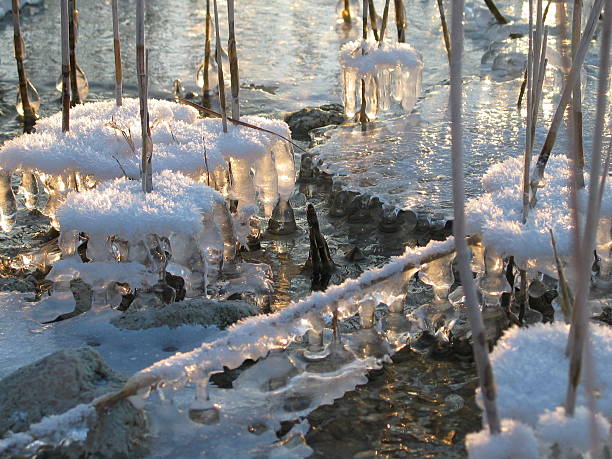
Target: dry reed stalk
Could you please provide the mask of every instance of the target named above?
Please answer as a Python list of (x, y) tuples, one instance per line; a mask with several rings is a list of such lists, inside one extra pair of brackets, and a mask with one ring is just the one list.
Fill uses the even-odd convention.
[(407, 24), (406, 19), (406, 14), (404, 5), (403, 0), (394, 0), (395, 14), (396, 20), (396, 24), (398, 35), (398, 42), (403, 43), (407, 42), (405, 36)]
[(141, 175), (143, 191), (146, 193), (152, 192), (152, 167), (151, 163), (152, 155), (152, 144), (149, 124), (148, 101), (148, 77), (147, 73), (148, 69), (145, 48), (145, 35), (144, 4), (145, 0), (137, 0), (136, 5), (136, 39), (137, 71), (140, 107), (142, 145), (141, 168)]
[[(580, 168), (578, 172), (578, 185), (580, 189), (585, 187), (583, 170), (584, 165), (583, 128), (581, 75), (579, 71), (572, 95), (571, 106), (569, 113), (569, 121), (570, 129), (574, 130), (572, 135), (573, 143), (572, 147), (574, 155), (577, 155), (578, 164)], [(577, 53), (581, 32), (582, 8), (582, 0), (574, 0), (574, 6), (572, 16), (572, 32), (571, 49), (572, 61)]]
[(384, 39), (384, 35), (386, 31), (389, 10), (390, 0), (385, 0), (385, 4), (383, 12), (380, 35), (379, 40), (379, 46), (383, 45), (382, 44)]
[(475, 284), (470, 266), (469, 253), (465, 237), (465, 200), (463, 158), (463, 133), (461, 100), (462, 96), (462, 82), (463, 20), (464, 0), (454, 0), (453, 4), (451, 24), (451, 45), (452, 49), (450, 71), (451, 86), (450, 91), (451, 134), (452, 140), (452, 163), (454, 218), (453, 230), (455, 236), (457, 257), (461, 280), (466, 296), (466, 302), (468, 306), (468, 315), (473, 337), (473, 350), (489, 429), (492, 434), (498, 434), (501, 430), (496, 403), (496, 394), (494, 378), (488, 354), (487, 341)]
[(368, 0), (368, 7), (370, 18), (370, 23), (374, 37), (376, 41), (380, 41), (377, 23), (377, 16), (375, 8), (374, 1), (372, 0)]
[(123, 83), (122, 74), (121, 49), (119, 30), (118, 7), (118, 0), (112, 0), (112, 10), (113, 32), (114, 57), (115, 73), (115, 90), (116, 106), (122, 106), (122, 81)]
[(537, 188), (539, 187), (543, 177), (545, 168), (555, 142), (557, 134), (563, 118), (564, 113), (573, 91), (578, 75), (581, 69), (591, 40), (593, 36), (598, 18), (603, 6), (603, 0), (594, 0), (593, 6), (586, 26), (583, 34), (581, 38), (576, 57), (573, 61), (570, 71), (564, 85), (559, 103), (556, 110), (547, 135), (538, 158), (535, 169), (531, 177), (531, 199), (530, 204), (532, 207), (537, 203), (536, 196)]
[(228, 10), (229, 35), (228, 44), (228, 53), (230, 66), (231, 86), (231, 105), (232, 117), (235, 119), (240, 119), (239, 96), (239, 70), (234, 27), (235, 26), (234, 15), (234, 0), (227, 0)]
[(552, 229), (549, 228), (552, 248), (558, 275), (559, 277), (559, 284), (561, 296), (560, 304), (566, 323), (570, 323), (572, 314), (573, 299), (566, 279), (561, 261), (557, 251), (556, 241), (553, 234)]
[(535, 86), (533, 89), (532, 99), (531, 116), (532, 118), (530, 135), (531, 149), (533, 149), (535, 140), (535, 130), (538, 120), (538, 116), (546, 69), (548, 61), (546, 57), (546, 49), (548, 34), (548, 29), (545, 28), (539, 58), (533, 60), (539, 60), (538, 67), (538, 74), (533, 75), (538, 78), (535, 82)]
[(70, 82), (69, 27), (69, 21), (68, 0), (61, 0), (61, 44), (62, 66), (62, 131), (65, 132), (69, 131), (69, 119), (71, 93)]
[(533, 75), (533, 36), (533, 1), (529, 0), (529, 26), (528, 55), (526, 73), (526, 87), (527, 101), (525, 139), (525, 146), (522, 183), (523, 195), (522, 218), (523, 224), (526, 223), (529, 210), (530, 193), (529, 195), (530, 173), (532, 157), (531, 127), (532, 117), (530, 116), (532, 109), (532, 97)]
[(216, 49), (215, 53), (218, 70), (218, 87), (220, 107), (222, 118), (222, 124), (223, 132), (227, 133), (227, 117), (225, 95), (225, 86), (223, 72), (221, 52), (221, 44), (219, 28), (219, 21), (218, 16), (217, 1), (213, 0), (213, 4), (215, 21)]
[(443, 35), (444, 42), (448, 60), (450, 65), (451, 54), (450, 39), (447, 22), (445, 13), (444, 9), (443, 0), (437, 0), (437, 2), (441, 23)]
[[(589, 182), (589, 191), (587, 213), (580, 246), (574, 247), (574, 259), (577, 266), (577, 281), (573, 330), (567, 392), (565, 404), (566, 413), (571, 416), (575, 413), (577, 390), (580, 381), (582, 362), (584, 357), (585, 369), (585, 381), (588, 403), (591, 416), (591, 427), (590, 431), (591, 443), (593, 448), (598, 444), (598, 431), (595, 424), (596, 403), (594, 391), (596, 387), (589, 328), (588, 298), (590, 285), (590, 270), (600, 209), (600, 184), (603, 183), (602, 174), (601, 156), (603, 143), (604, 117), (608, 106), (608, 91), (610, 60), (610, 44), (612, 32), (612, 0), (606, 0), (601, 38), (596, 112), (591, 159), (591, 168)], [(592, 454), (597, 452), (593, 449)]]
[(344, 0), (344, 8), (342, 11), (342, 17), (345, 23), (350, 24), (351, 22), (350, 4), (350, 0)]
[(76, 54), (77, 29), (76, 24), (76, 17), (77, 13), (76, 6), (76, 0), (69, 0), (69, 42), (70, 64), (71, 101), (71, 105), (74, 106), (82, 102), (80, 96), (78, 85), (77, 73)]
[(202, 102), (205, 106), (208, 104), (210, 87), (209, 73), (211, 49), (212, 21), (210, 10), (210, 0), (206, 0), (206, 8), (205, 31), (204, 63), (203, 64), (202, 74), (203, 78), (202, 95)]
[(508, 21), (501, 13), (492, 0), (485, 0), (486, 5), (489, 10), (493, 15), (498, 23), (501, 24), (506, 24), (509, 22)]
[(14, 30), (14, 49), (19, 81), (19, 92), (21, 100), (24, 120), (26, 126), (35, 124), (36, 118), (36, 113), (29, 99), (28, 88), (28, 80), (24, 65), (25, 53), (25, 46), (21, 36), (20, 25), (20, 4), (19, 0), (12, 0), (12, 18)]

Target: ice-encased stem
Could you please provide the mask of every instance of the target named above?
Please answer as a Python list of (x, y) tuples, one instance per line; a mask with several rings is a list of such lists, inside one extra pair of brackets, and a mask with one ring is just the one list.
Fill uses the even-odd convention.
[(14, 32), (14, 47), (18, 73), (19, 83), (19, 89), (21, 100), (24, 119), (26, 125), (33, 125), (36, 119), (36, 114), (34, 109), (30, 102), (27, 89), (28, 83), (27, 77), (24, 64), (25, 54), (25, 47), (20, 30), (20, 4), (19, 0), (12, 0), (12, 16)]
[(228, 53), (230, 64), (231, 88), (231, 102), (232, 118), (236, 119), (240, 119), (239, 96), (239, 70), (234, 25), (234, 0), (227, 0), (228, 12), (229, 35), (228, 44)]
[(136, 27), (137, 74), (140, 104), (141, 133), (142, 141), (141, 172), (142, 187), (144, 192), (148, 193), (152, 191), (152, 169), (151, 160), (153, 147), (150, 135), (148, 104), (148, 81), (145, 46), (144, 7), (144, 0), (137, 0), (136, 9), (137, 20)]
[(215, 54), (218, 74), (218, 87), (220, 107), (222, 118), (223, 133), (227, 133), (227, 117), (225, 95), (225, 85), (223, 71), (221, 52), (221, 44), (219, 28), (219, 23), (217, 1), (213, 0), (213, 4), (215, 20), (216, 50)]
[(588, 404), (591, 416), (590, 436), (592, 447), (598, 444), (598, 430), (595, 424), (596, 405), (595, 394), (596, 386), (590, 332), (588, 300), (590, 285), (590, 272), (598, 220), (600, 211), (599, 188), (602, 173), (601, 156), (605, 114), (608, 106), (608, 92), (610, 60), (610, 44), (612, 32), (612, 0), (606, 0), (602, 30), (598, 82), (597, 103), (591, 160), (591, 166), (589, 186), (588, 208), (581, 245), (574, 247), (574, 256), (577, 267), (577, 283), (574, 310), (575, 321), (570, 332), (573, 342), (570, 346), (571, 351), (569, 367), (569, 381), (566, 395), (565, 408), (568, 415), (574, 415), (578, 385), (580, 381), (582, 361), (584, 357), (585, 369), (585, 380)]
[(69, 119), (71, 91), (70, 84), (69, 36), (68, 25), (68, 0), (61, 0), (61, 45), (62, 67), (62, 131), (65, 132), (69, 131)]
[(11, 175), (10, 171), (4, 170), (0, 170), (0, 227), (3, 231), (7, 232), (11, 230), (15, 223), (15, 218), (17, 211), (16, 201), (11, 184)]
[(112, 8), (113, 34), (114, 59), (115, 71), (115, 90), (116, 106), (122, 106), (122, 84), (123, 80), (122, 75), (121, 46), (119, 30), (118, 7), (118, 0), (112, 0), (111, 4)]
[(468, 315), (473, 337), (473, 348), (484, 404), (487, 423), (492, 434), (497, 434), (501, 432), (500, 421), (497, 413), (495, 383), (487, 348), (486, 336), (475, 285), (470, 267), (469, 253), (465, 237), (465, 226), (463, 152), (463, 134), (461, 101), (462, 95), (462, 83), (461, 79), (462, 67), (463, 39), (463, 20), (464, 0), (454, 0), (453, 5), (451, 27), (451, 45), (453, 51), (451, 55), (450, 76), (451, 81), (450, 100), (452, 151), (452, 164), (454, 215), (454, 222), (453, 227), (461, 282), (465, 292), (468, 309)]

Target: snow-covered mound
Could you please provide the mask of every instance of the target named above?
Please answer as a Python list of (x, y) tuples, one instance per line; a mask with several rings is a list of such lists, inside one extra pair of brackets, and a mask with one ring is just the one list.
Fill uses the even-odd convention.
[(405, 111), (411, 111), (421, 91), (421, 75), (423, 67), (422, 56), (411, 45), (404, 43), (383, 43), (380, 47), (378, 42), (373, 40), (357, 40), (346, 44), (341, 48), (339, 58), (343, 73), (343, 100), (347, 116), (354, 116), (361, 102), (361, 80), (365, 81), (366, 112), (369, 118), (373, 119), (379, 110), (388, 110), (392, 99), (401, 104)]
[[(544, 177), (544, 187), (539, 190), (537, 196), (538, 201), (535, 208), (530, 209), (526, 224), (522, 224), (522, 179), (523, 163), (521, 158), (512, 158), (490, 167), (482, 180), (484, 194), (467, 202), (466, 206), (467, 228), (469, 233), (480, 235), (485, 246), (491, 246), (504, 256), (514, 255), (519, 264), (527, 267), (533, 264), (530, 260), (538, 260), (537, 266), (542, 268), (545, 260), (551, 260), (553, 256), (549, 229), (552, 229), (560, 256), (570, 255), (573, 223), (570, 211), (569, 181), (570, 177), (570, 159), (563, 155), (552, 155), (548, 162)], [(602, 202), (601, 217), (612, 215), (612, 184), (608, 179)], [(586, 190), (579, 190), (579, 199), (582, 204), (582, 209), (586, 208)], [(588, 174), (585, 174), (585, 182), (588, 183)], [(550, 274), (555, 275), (554, 268)]]

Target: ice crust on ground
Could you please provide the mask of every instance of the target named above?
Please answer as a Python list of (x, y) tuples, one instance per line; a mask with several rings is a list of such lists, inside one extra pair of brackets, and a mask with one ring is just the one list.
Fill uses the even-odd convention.
[[(12, 11), (12, 0), (0, 0), (0, 18), (7, 14), (8, 12)], [(43, 3), (43, 0), (21, 0), (20, 3), (21, 8), (27, 4), (36, 5)]]
[(62, 231), (77, 230), (92, 234), (103, 232), (129, 240), (148, 234), (168, 235), (172, 233), (187, 234), (198, 234), (204, 231), (202, 220), (204, 214), (212, 214), (215, 203), (223, 202), (222, 195), (206, 185), (197, 183), (183, 174), (164, 171), (153, 176), (153, 192), (143, 193), (141, 182), (121, 178), (102, 184), (98, 188), (81, 192), (73, 192), (68, 195), (66, 202), (59, 207), (57, 215)]
[[(522, 158), (511, 158), (490, 167), (482, 180), (484, 194), (467, 202), (466, 207), (467, 232), (480, 235), (485, 246), (494, 248), (504, 256), (514, 255), (518, 260), (541, 259), (551, 259), (553, 255), (549, 230), (552, 229), (560, 256), (568, 256), (571, 252), (571, 245), (573, 225), (570, 209), (569, 185), (571, 161), (566, 155), (551, 155), (544, 176), (544, 187), (538, 190), (536, 208), (530, 209), (526, 224), (522, 225), (522, 179), (523, 163)], [(602, 201), (601, 217), (612, 215), (612, 182), (607, 179)], [(586, 210), (586, 190), (579, 190), (579, 197), (582, 210)], [(589, 175), (585, 173), (585, 181), (588, 185)]]
[(347, 116), (352, 117), (357, 112), (362, 100), (362, 80), (365, 87), (366, 114), (370, 120), (375, 118), (379, 110), (388, 110), (392, 100), (400, 103), (405, 111), (409, 111), (414, 107), (421, 90), (421, 78), (423, 63), (421, 55), (411, 45), (404, 43), (382, 43), (372, 40), (357, 40), (344, 44), (339, 53), (340, 64), (342, 69), (343, 95), (343, 102)]
[[(497, 405), (501, 417), (519, 420), (531, 426), (536, 426), (539, 417), (547, 411), (553, 411), (564, 403), (568, 374), (568, 360), (565, 355), (569, 324), (556, 322), (551, 324), (538, 324), (525, 328), (514, 328), (507, 330), (499, 341), (491, 354), (491, 362), (497, 387)], [(598, 387), (597, 409), (608, 419), (612, 419), (612, 330), (609, 326), (590, 323), (597, 389)], [(583, 384), (579, 388), (577, 401), (578, 405), (586, 405), (587, 401), (585, 396)]]

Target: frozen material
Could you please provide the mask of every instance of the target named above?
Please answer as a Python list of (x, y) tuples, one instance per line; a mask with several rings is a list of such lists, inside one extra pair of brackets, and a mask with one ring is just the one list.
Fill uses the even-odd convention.
[(466, 437), (466, 446), (468, 453), (470, 459), (512, 459), (516, 458), (527, 459), (536, 459), (540, 458), (537, 440), (531, 427), (511, 419), (502, 419), (501, 424), (501, 433), (493, 436), (488, 429), (475, 433), (468, 434)]
[[(590, 430), (591, 416), (589, 410), (583, 406), (579, 406), (572, 417), (566, 416), (565, 411), (563, 407), (558, 407), (552, 411), (547, 411), (540, 416), (536, 428), (536, 435), (542, 444), (551, 447), (556, 444), (566, 457), (570, 457), (574, 454), (579, 456), (585, 454), (591, 449), (590, 434)], [(599, 412), (596, 416), (596, 423), (599, 440), (605, 443), (609, 442), (610, 428), (610, 424)]]
[[(497, 399), (498, 409), (501, 417), (516, 419), (533, 426), (537, 424), (539, 418), (546, 410), (552, 411), (564, 404), (568, 373), (568, 360), (565, 355), (569, 326), (563, 323), (556, 322), (551, 324), (537, 324), (524, 329), (516, 327), (506, 331), (491, 354), (491, 362), (497, 387)], [(595, 366), (596, 384), (600, 395), (597, 400), (597, 408), (608, 420), (612, 418), (612, 328), (591, 322), (590, 326), (593, 349), (593, 359)], [(577, 403), (585, 406), (586, 402), (583, 384), (580, 384)]]
[[(571, 161), (565, 155), (551, 155), (544, 176), (544, 187), (538, 191), (538, 201), (536, 207), (530, 210), (526, 224), (522, 225), (522, 175), (523, 165), (522, 158), (512, 158), (491, 166), (483, 178), (482, 183), (485, 193), (481, 196), (469, 200), (466, 205), (467, 232), (480, 235), (485, 246), (494, 248), (502, 256), (514, 255), (518, 264), (528, 268), (535, 265), (533, 260), (539, 260), (538, 266), (543, 267), (545, 261), (552, 261), (553, 256), (549, 231), (549, 227), (553, 231), (560, 257), (570, 256), (573, 224), (569, 208), (569, 186)], [(612, 182), (608, 179), (602, 201), (601, 218), (612, 215)], [(579, 200), (585, 210), (586, 190), (579, 190)], [(552, 268), (546, 273), (556, 277), (556, 269)], [(584, 180), (588, 185), (588, 173)]]
[[(411, 45), (404, 43), (384, 43), (380, 45), (376, 40), (358, 40), (344, 44), (340, 51), (340, 62), (342, 69), (343, 93), (343, 102), (347, 116), (352, 117), (359, 109), (364, 94), (366, 115), (370, 119), (375, 119), (379, 110), (389, 110), (392, 99), (401, 104), (402, 108), (408, 112), (413, 108), (421, 90), (421, 76), (423, 67), (422, 56)], [(363, 85), (365, 89), (362, 94)]]

